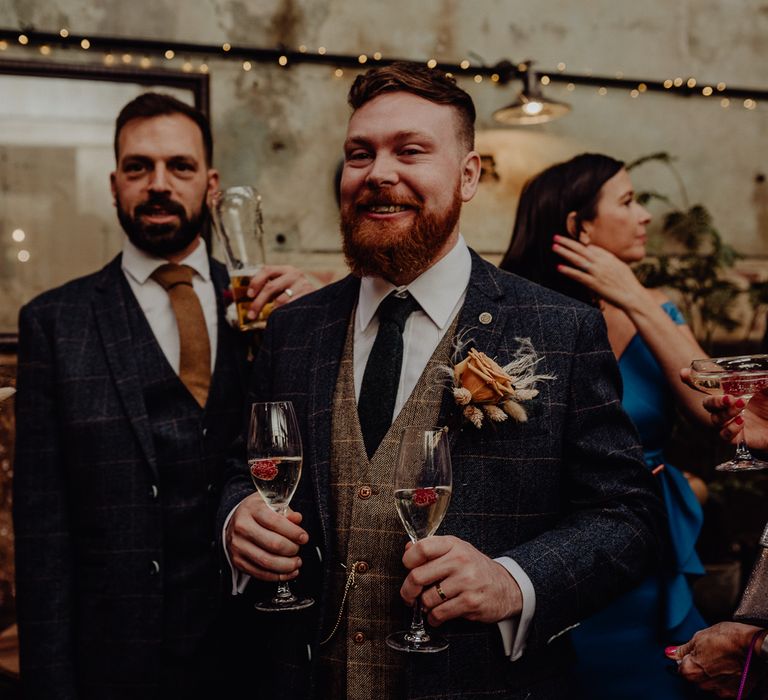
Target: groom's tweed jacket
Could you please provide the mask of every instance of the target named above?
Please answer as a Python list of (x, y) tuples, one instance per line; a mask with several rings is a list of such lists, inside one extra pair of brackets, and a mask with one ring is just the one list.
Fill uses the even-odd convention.
[[(528, 404), (529, 420), (455, 430), (452, 451), (454, 495), (440, 533), (458, 536), (491, 557), (510, 556), (525, 570), (536, 592), (536, 608), (523, 657), (512, 664), (504, 655), (497, 626), (456, 620), (441, 627), (451, 645), (445, 653), (407, 656), (403, 697), (413, 700), (431, 698), (528, 698), (532, 700), (573, 697), (564, 677), (570, 661), (569, 642), (562, 632), (601, 607), (630, 586), (655, 564), (662, 540), (663, 507), (642, 461), (634, 429), (620, 406), (620, 380), (600, 312), (494, 268), (473, 253), (472, 274), (456, 332), (473, 346), (504, 364), (512, 360), (520, 338), (529, 338), (542, 359), (536, 370), (557, 377), (539, 384), (540, 395)], [(281, 309), (272, 316), (252, 378), (250, 399), (294, 401), (304, 442), (306, 467), (292, 506), (303, 514), (310, 541), (300, 554), (304, 565), (294, 587), (315, 596), (319, 603), (304, 616), (265, 617), (259, 633), (271, 639), (274, 655), (268, 661), (282, 698), (328, 697), (317, 681), (318, 642), (333, 627), (339, 603), (327, 597), (337, 566), (330, 478), (333, 401), (349, 320), (358, 297), (359, 281), (349, 277)], [(252, 490), (243, 459), (231, 461), (232, 473), (223, 494), (220, 519)], [(450, 391), (443, 392), (440, 425), (454, 420), (456, 409)]]

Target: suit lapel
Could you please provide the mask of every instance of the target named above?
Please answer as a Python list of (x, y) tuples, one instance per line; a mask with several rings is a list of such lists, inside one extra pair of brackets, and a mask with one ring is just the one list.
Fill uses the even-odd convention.
[[(310, 391), (310, 400), (308, 425), (309, 463), (318, 504), (328, 504), (330, 500), (329, 473), (331, 442), (331, 425), (334, 393), (350, 317), (358, 297), (360, 280), (349, 275), (339, 286), (335, 295), (322, 311), (323, 317), (315, 337), (309, 367), (313, 368)], [(330, 513), (329, 508), (322, 508), (323, 531), (327, 552), (332, 547)]]
[[(464, 358), (470, 349), (474, 348), (492, 358), (496, 357), (502, 338), (509, 337), (509, 333), (504, 333), (508, 320), (509, 298), (505, 299), (505, 293), (498, 281), (498, 276), (504, 274), (470, 250), (472, 258), (472, 270), (464, 304), (459, 312), (459, 318), (456, 331), (456, 351), (453, 359), (454, 364)], [(443, 397), (440, 414), (440, 424), (452, 425), (456, 422), (450, 419), (459, 415), (451, 390), (446, 390)], [(458, 430), (452, 430), (451, 445), (455, 444)]]
[(137, 303), (129, 297), (132, 293), (121, 269), (121, 255), (104, 268), (96, 286), (96, 292), (92, 302), (97, 326), (114, 383), (126, 414), (153, 473), (157, 476), (157, 465), (151, 431), (144, 401), (141, 382), (134, 352), (127, 312), (127, 303)]

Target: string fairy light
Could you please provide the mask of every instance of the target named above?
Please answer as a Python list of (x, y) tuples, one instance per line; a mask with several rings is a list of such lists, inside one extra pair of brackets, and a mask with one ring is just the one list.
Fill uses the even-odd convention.
[[(5, 51), (12, 46), (34, 49), (43, 56), (49, 56), (55, 47), (74, 48), (103, 52), (103, 64), (110, 67), (130, 64), (134, 56), (144, 56), (136, 62), (144, 69), (151, 65), (151, 56), (164, 57), (168, 62), (181, 55), (186, 57), (181, 69), (186, 73), (194, 70), (193, 56), (201, 59), (197, 71), (208, 74), (211, 59), (236, 59), (244, 70), (251, 70), (255, 63), (275, 62), (282, 67), (302, 63), (333, 65), (335, 77), (346, 68), (354, 69), (372, 62), (387, 63), (405, 59), (390, 57), (384, 60), (380, 51), (355, 54), (331, 54), (326, 46), (320, 46), (314, 51), (302, 43), (295, 52), (284, 47), (268, 48), (232, 45), (229, 41), (214, 45), (120, 37), (103, 37), (78, 35), (66, 26), (55, 32), (44, 32), (28, 29), (0, 29), (0, 51)], [(576, 85), (593, 86), (602, 97), (612, 88), (624, 89), (633, 99), (646, 92), (660, 92), (678, 96), (707, 98), (718, 92), (722, 107), (726, 107), (735, 99), (749, 111), (768, 102), (768, 90), (727, 86), (725, 82), (701, 81), (694, 76), (684, 78), (680, 75), (662, 80), (630, 78), (618, 70), (609, 75), (594, 75), (590, 69), (581, 73), (569, 72), (566, 62), (559, 61), (551, 71), (539, 71), (541, 85), (561, 83), (568, 92), (574, 91)], [(421, 63), (454, 76), (464, 75), (479, 84), (487, 80), (502, 87), (513, 80), (521, 80), (527, 70), (527, 62), (500, 61), (494, 65), (474, 64), (466, 58), (457, 63), (448, 63), (431, 56)]]

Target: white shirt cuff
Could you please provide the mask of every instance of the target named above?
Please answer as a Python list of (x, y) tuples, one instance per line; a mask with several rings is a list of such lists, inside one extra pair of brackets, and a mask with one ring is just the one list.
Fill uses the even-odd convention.
[(522, 597), (522, 608), (519, 618), (509, 618), (497, 622), (502, 639), (505, 655), (509, 656), (511, 661), (517, 660), (524, 654), (530, 624), (535, 612), (536, 600), (535, 591), (529, 578), (522, 568), (511, 558), (504, 556), (494, 560), (503, 566), (516, 581), (521, 591)]
[(233, 565), (231, 561), (228, 549), (226, 545), (226, 533), (227, 527), (232, 517), (239, 506), (239, 502), (229, 513), (224, 523), (222, 531), (222, 542), (225, 543), (224, 548), (225, 557), (230, 568), (232, 583), (232, 595), (242, 594), (251, 577), (237, 569)]

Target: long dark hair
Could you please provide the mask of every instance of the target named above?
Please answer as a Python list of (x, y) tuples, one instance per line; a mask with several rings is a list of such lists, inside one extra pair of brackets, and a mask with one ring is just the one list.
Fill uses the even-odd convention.
[[(552, 251), (553, 238), (555, 234), (577, 238), (583, 221), (594, 220), (602, 185), (624, 167), (623, 162), (601, 154), (585, 153), (565, 162), (551, 166), (528, 181), (521, 192), (511, 242), (500, 265), (501, 269), (514, 273), (579, 300), (594, 304), (596, 300), (590, 290), (557, 271), (557, 265), (566, 262)], [(567, 216), (576, 211), (576, 229), (573, 235), (567, 230)]]

